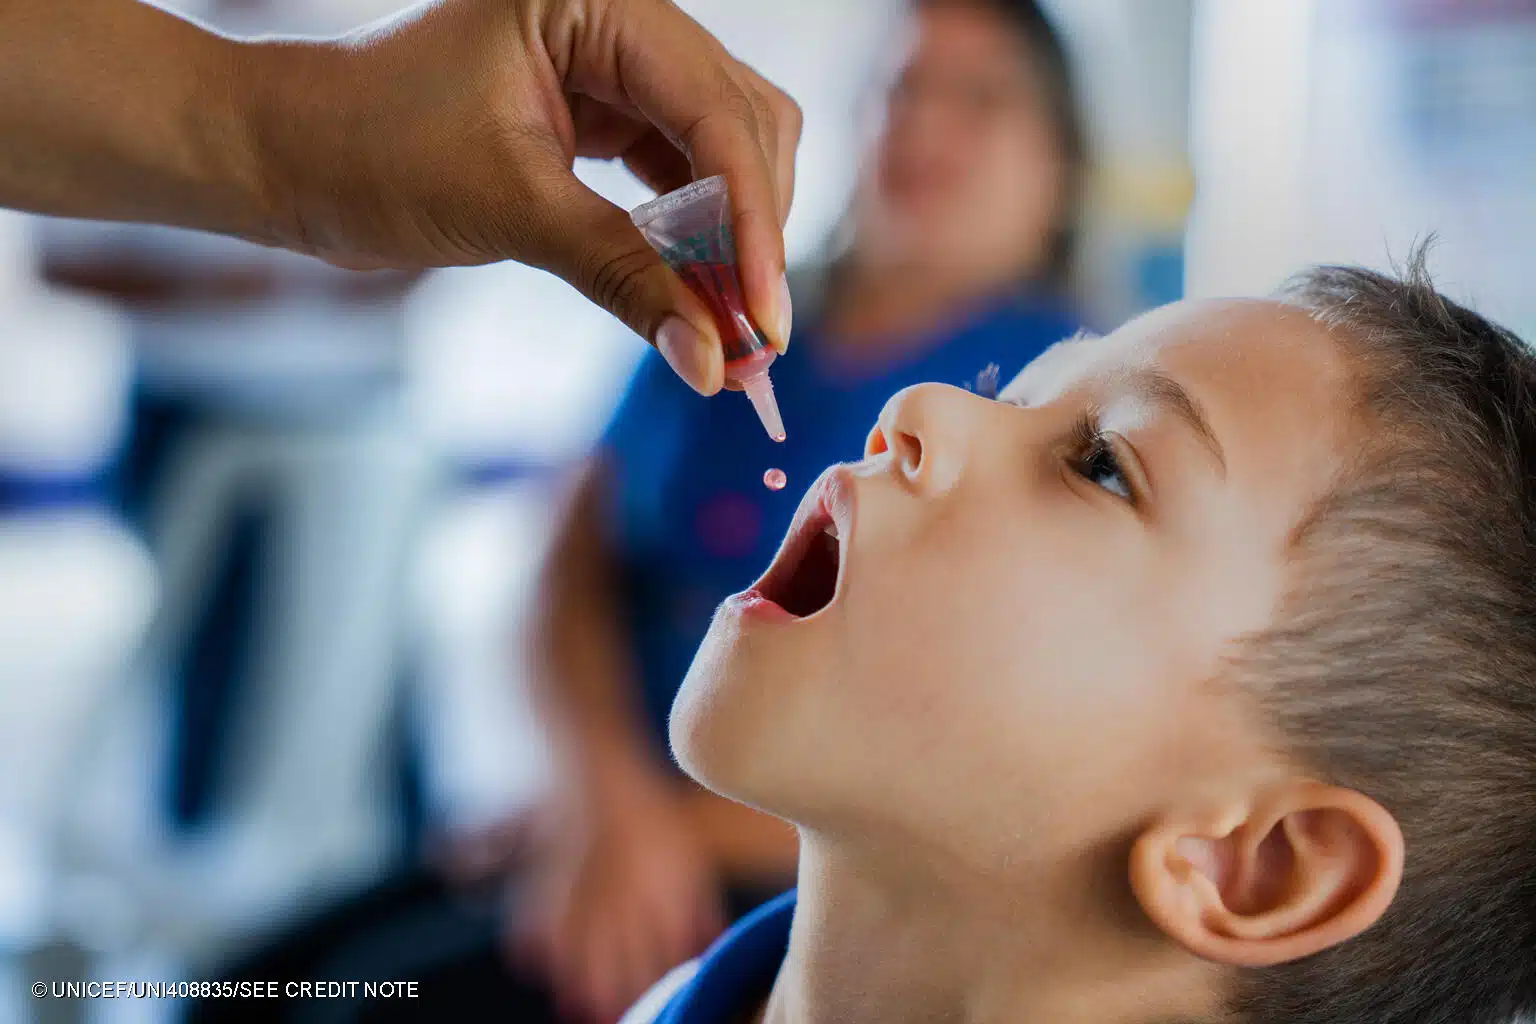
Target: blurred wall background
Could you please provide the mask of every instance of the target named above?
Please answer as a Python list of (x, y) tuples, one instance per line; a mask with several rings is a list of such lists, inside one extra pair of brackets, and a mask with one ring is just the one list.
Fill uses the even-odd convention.
[(1530, 288), (1536, 211), (1536, 3), (1522, 0), (1208, 0), (1198, 5), (1193, 32), (1192, 146), (1199, 185), (1189, 233), (1189, 288), (1193, 294), (1250, 293), (1269, 289), (1298, 266), (1314, 262), (1356, 262), (1382, 268), (1405, 257), (1414, 241), (1433, 233), (1439, 238), (1430, 263), (1442, 288), (1529, 338), (1536, 334), (1536, 301)]
[[(1433, 261), (1448, 288), (1529, 336), (1536, 334), (1536, 299), (1525, 285), (1536, 264), (1536, 3), (1486, 0), (1056, 0), (1051, 6), (1074, 45), (1098, 160), (1082, 269), (1085, 304), (1105, 327), (1179, 295), (1263, 292), (1305, 261), (1348, 260), (1383, 266), (1431, 230), (1443, 238)], [(0, 1020), (158, 1020), (164, 1004), (33, 1004), (20, 986), (27, 977), (198, 977), (198, 966), (239, 945), (246, 918), (226, 911), (258, 893), (275, 921), (297, 914), (343, 882), (296, 864), (281, 842), (255, 837), (167, 857), (149, 794), (166, 751), (153, 689), (135, 675), (164, 577), (141, 538), (114, 513), (106, 482), (127, 438), (136, 363), (126, 322), (109, 306), (43, 287), (36, 277), (35, 223), (0, 214), (0, 949)], [(554, 278), (519, 267), (502, 266), (434, 273), (416, 288), (404, 312), (402, 420), (431, 468), (430, 499), (402, 554), (412, 669), (399, 694), (408, 721), (402, 735), (380, 735), (366, 768), (391, 795), (402, 763), (413, 769), (412, 795), (374, 809), (389, 833), (359, 838), (349, 864), (383, 864), (406, 847), (413, 827), (485, 823), (533, 796), (544, 782), (539, 739), (528, 722), (517, 663), (508, 656), (565, 468), (595, 439), (643, 346)], [(826, 241), (854, 179), (872, 77), (891, 43), (892, 0), (690, 0), (682, 5), (803, 103), (806, 129), (787, 241), (791, 259), (808, 257)], [(622, 170), (591, 164), (582, 176), (623, 207), (648, 197)], [(366, 0), (328, 5), (326, 17), (338, 28), (373, 15)], [(285, 766), (301, 784), (315, 764)]]

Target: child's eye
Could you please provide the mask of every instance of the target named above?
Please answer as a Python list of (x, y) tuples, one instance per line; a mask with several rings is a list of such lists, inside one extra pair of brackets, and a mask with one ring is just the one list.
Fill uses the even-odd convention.
[(1074, 459), (1073, 469), (1090, 482), (1127, 501), (1133, 501), (1133, 493), (1128, 477), (1123, 470), (1111, 439), (1107, 434), (1095, 433)]

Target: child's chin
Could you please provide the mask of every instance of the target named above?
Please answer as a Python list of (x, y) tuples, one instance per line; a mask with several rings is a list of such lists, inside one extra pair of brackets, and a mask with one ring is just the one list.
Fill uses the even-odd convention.
[(669, 719), (669, 738), (674, 757), (681, 768), (692, 778), (708, 788), (718, 790), (731, 776), (732, 749), (741, 747), (740, 737), (732, 736), (737, 728), (731, 709), (731, 686), (730, 675), (721, 659), (707, 656), (708, 642), (692, 663), (674, 702)]
[(771, 747), (774, 725), (770, 708), (763, 706), (772, 699), (735, 645), (711, 643), (712, 637), (706, 640), (690, 667), (674, 703), (669, 720), (669, 738), (675, 759), (683, 770), (702, 785), (717, 792), (743, 800), (754, 787), (754, 775), (762, 772), (771, 759), (762, 756), (766, 745)]

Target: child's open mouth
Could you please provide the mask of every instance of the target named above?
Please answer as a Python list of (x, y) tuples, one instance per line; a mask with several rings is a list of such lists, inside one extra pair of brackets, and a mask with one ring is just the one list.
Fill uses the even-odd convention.
[(808, 618), (830, 605), (836, 596), (843, 562), (843, 544), (848, 536), (852, 513), (851, 489), (837, 468), (822, 477), (807, 495), (776, 558), (765, 574), (745, 596), (758, 598), (780, 609), (794, 619)]

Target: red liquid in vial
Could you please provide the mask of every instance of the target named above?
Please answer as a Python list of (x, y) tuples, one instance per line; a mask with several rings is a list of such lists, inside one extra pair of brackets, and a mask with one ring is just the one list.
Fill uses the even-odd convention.
[[(749, 317), (735, 263), (695, 261), (675, 265), (676, 272), (708, 306), (719, 330), (725, 359), (727, 377), (736, 380), (746, 379), (765, 369), (774, 354)], [(746, 361), (767, 351), (769, 357), (762, 366), (749, 365)]]
[(748, 315), (735, 263), (699, 260), (675, 264), (674, 269), (709, 308), (721, 337), (725, 382), (745, 391), (766, 431), (773, 440), (782, 442), (786, 435), (767, 371), (777, 355), (754, 325)]
[(753, 378), (767, 371), (778, 355), (772, 348), (763, 348), (743, 357), (727, 361), (724, 366), (724, 376), (727, 381), (737, 383)]

